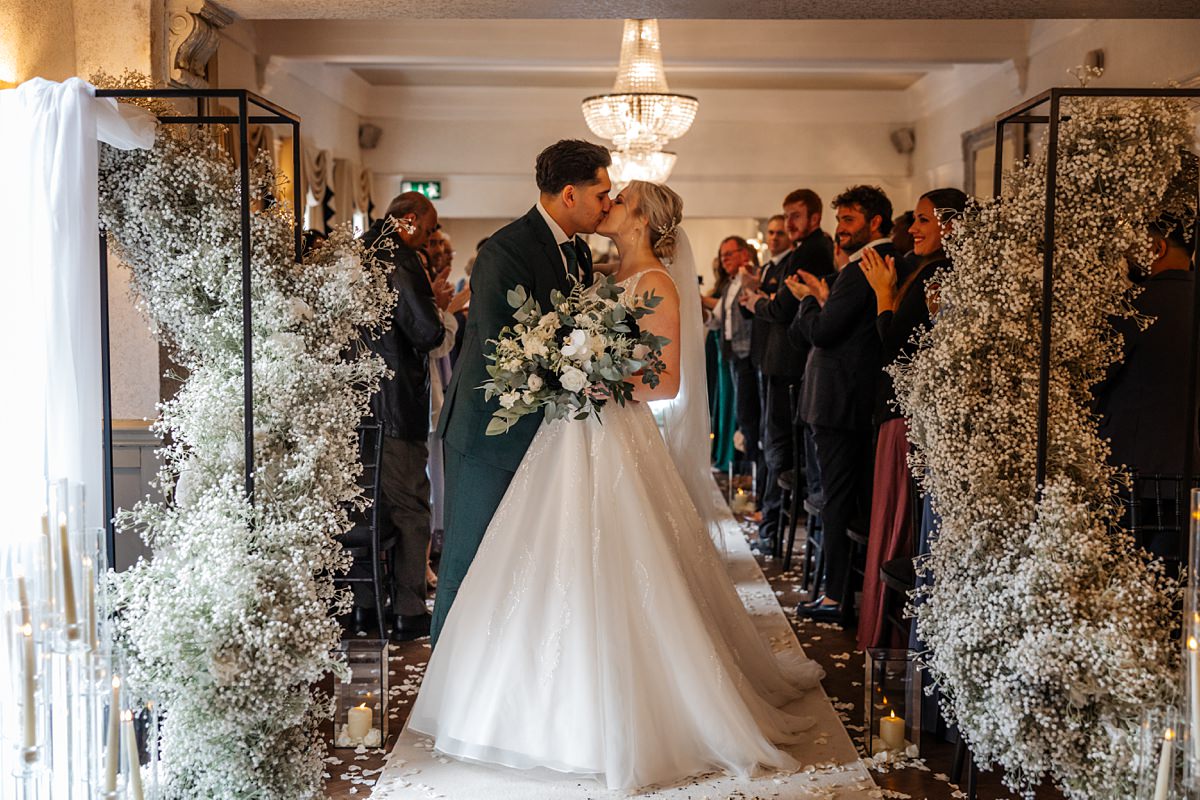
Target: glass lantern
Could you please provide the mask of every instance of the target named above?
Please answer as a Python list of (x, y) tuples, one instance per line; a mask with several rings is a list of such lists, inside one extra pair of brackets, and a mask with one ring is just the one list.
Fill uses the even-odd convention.
[(866, 650), (864, 690), (864, 721), (868, 754), (872, 756), (885, 751), (897, 754), (907, 754), (909, 747), (915, 746), (918, 750), (912, 755), (919, 755), (921, 730), (921, 679), (913, 652), (905, 649), (874, 648)]
[(339, 648), (344, 655), (349, 673), (347, 682), (335, 682), (334, 740), (333, 746), (339, 748), (382, 747), (388, 737), (388, 678), (387, 641), (376, 639), (349, 639), (342, 642)]
[(1139, 741), (1137, 768), (1137, 800), (1181, 800), (1188, 796), (1182, 785), (1182, 768), (1191, 744), (1184, 718), (1174, 707), (1146, 709), (1142, 716)]

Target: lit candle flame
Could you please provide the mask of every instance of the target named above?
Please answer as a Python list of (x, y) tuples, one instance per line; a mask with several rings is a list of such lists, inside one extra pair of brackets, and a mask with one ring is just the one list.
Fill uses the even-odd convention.
[(117, 689), (121, 686), (121, 681), (120, 676), (114, 675), (112, 679), (112, 685), (113, 689)]
[(21, 626), (21, 631), (22, 635), (28, 637), (32, 637), (33, 632), (32, 625), (27, 623)]
[(1163, 737), (1165, 741), (1172, 741), (1175, 737), (1175, 732), (1173, 728), (1168, 728), (1164, 730)]
[(890, 711), (889, 718), (895, 719), (895, 714), (894, 709)]
[(367, 709), (368, 707), (366, 703), (365, 702), (356, 707), (356, 708), (363, 709)]
[(122, 720), (127, 721), (132, 721), (133, 717), (131, 710), (124, 710), (121, 715)]
[(1192, 651), (1196, 651), (1200, 647), (1200, 643), (1197, 642), (1197, 640), (1194, 636), (1188, 638), (1187, 643), (1187, 649)]

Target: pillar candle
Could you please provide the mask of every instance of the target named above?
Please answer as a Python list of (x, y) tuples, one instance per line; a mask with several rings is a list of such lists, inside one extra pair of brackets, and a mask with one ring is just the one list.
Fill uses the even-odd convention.
[(32, 625), (27, 623), (21, 626), (20, 632), (22, 644), (23, 662), (23, 747), (28, 749), (36, 747), (36, 714), (35, 695), (36, 665)]
[(1168, 728), (1164, 732), (1158, 771), (1155, 789), (1154, 800), (1167, 800), (1172, 782), (1174, 770), (1174, 742), (1175, 734), (1173, 729)]
[(52, 544), (48, 514), (43, 513), (42, 518), (42, 536), (40, 542), (39, 554), (42, 562), (43, 576), (43, 583), (42, 594), (49, 610), (53, 611), (57, 604), (54, 578), (53, 561), (51, 557)]
[(905, 726), (904, 719), (896, 716), (893, 709), (889, 717), (880, 718), (880, 738), (887, 749), (894, 752), (902, 752), (905, 747)]
[(361, 740), (368, 734), (372, 726), (373, 716), (373, 710), (364, 703), (359, 706), (350, 709), (348, 713), (347, 732), (351, 740)]
[(128, 773), (128, 781), (127, 796), (128, 800), (144, 800), (141, 776), (141, 769), (133, 723), (132, 712), (127, 710), (122, 713), (122, 724), (123, 742), (127, 756), (126, 761)]
[(121, 681), (118, 675), (112, 678), (112, 693), (108, 724), (106, 746), (106, 769), (105, 792), (109, 793), (115, 792), (119, 767), (120, 739), (120, 693)]
[(61, 561), (61, 574), (63, 589), (64, 613), (64, 621), (67, 627), (67, 633), (68, 639), (77, 639), (79, 634), (77, 626), (77, 613), (74, 590), (70, 548), (67, 524), (65, 515), (60, 515), (59, 522)]

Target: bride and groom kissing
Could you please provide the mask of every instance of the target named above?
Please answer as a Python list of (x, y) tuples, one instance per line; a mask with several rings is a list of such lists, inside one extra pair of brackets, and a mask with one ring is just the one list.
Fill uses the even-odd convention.
[[(561, 140), (536, 158), (539, 200), (528, 213), (491, 236), (479, 252), (471, 278), (471, 307), (461, 353), (437, 428), (444, 448), (446, 495), (445, 539), (433, 620), (433, 651), (407, 728), (431, 736), (438, 751), (455, 758), (553, 775), (587, 776), (617, 790), (662, 785), (716, 769), (745, 776), (763, 768), (793, 769), (797, 762), (775, 745), (794, 741), (813, 721), (781, 709), (822, 677), (819, 666), (800, 659), (784, 664), (760, 637), (725, 570), (720, 546), (731, 522), (709, 470), (707, 405), (700, 306), (691, 251), (681, 230), (682, 200), (666, 186), (634, 181), (612, 199), (608, 150), (585, 141)], [(520, 419), (502, 436), (485, 435), (497, 403), (477, 388), (487, 380), (487, 349), (513, 317), (507, 293), (520, 286), (546, 310), (554, 289), (567, 295), (573, 282), (592, 283), (591, 254), (580, 233), (599, 233), (613, 240), (621, 257), (613, 278), (631, 299), (650, 291), (663, 299), (640, 326), (669, 340), (663, 351), (664, 369), (655, 387), (635, 382), (632, 404), (605, 406), (602, 419), (544, 421), (538, 413)], [(648, 405), (661, 405), (662, 434)]]

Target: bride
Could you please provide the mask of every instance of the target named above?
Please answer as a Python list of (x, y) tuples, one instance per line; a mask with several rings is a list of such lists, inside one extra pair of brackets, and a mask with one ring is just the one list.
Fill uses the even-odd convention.
[[(664, 299), (641, 326), (672, 340), (663, 353), (667, 368), (656, 388), (637, 383), (632, 404), (604, 406), (602, 425), (593, 415), (583, 421), (561, 420), (541, 426), (489, 526), (433, 652), (407, 728), (434, 738), (436, 750), (452, 757), (542, 773), (591, 777), (613, 790), (668, 784), (716, 769), (745, 777), (762, 768), (792, 769), (797, 762), (775, 744), (793, 742), (813, 721), (779, 710), (822, 677), (821, 667), (800, 657), (784, 665), (759, 636), (730, 579), (708, 529), (710, 510), (698, 513), (696, 503), (713, 503), (709, 486), (690, 480), (703, 498), (694, 502), (646, 403), (693, 391), (687, 406), (703, 404), (704, 379), (680, 361), (702, 345), (694, 265), (674, 256), (683, 202), (666, 186), (634, 181), (619, 195), (598, 231), (616, 242), (621, 262), (615, 276), (630, 297), (653, 291)], [(681, 420), (687, 415), (676, 407), (667, 418)], [(707, 450), (707, 429), (697, 432)]]

